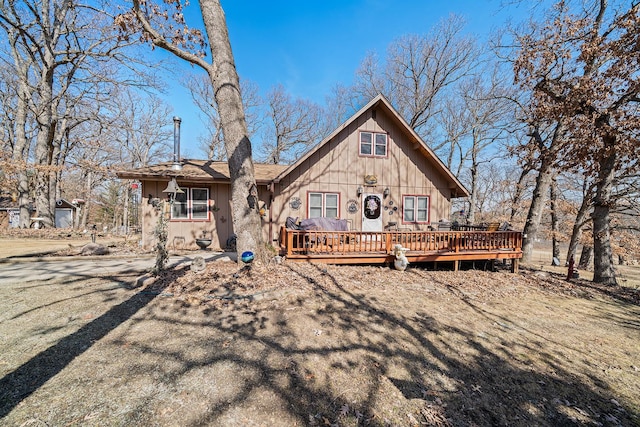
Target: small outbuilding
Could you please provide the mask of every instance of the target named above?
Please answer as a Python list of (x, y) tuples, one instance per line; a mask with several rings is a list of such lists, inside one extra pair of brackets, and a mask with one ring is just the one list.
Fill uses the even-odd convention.
[(55, 216), (55, 228), (75, 228), (79, 221), (79, 217), (84, 201), (80, 199), (74, 199), (70, 202), (64, 199), (60, 199), (56, 201)]

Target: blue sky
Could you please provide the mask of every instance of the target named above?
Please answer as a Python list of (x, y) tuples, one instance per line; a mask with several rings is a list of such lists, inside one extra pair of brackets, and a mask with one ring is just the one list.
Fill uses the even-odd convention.
[[(484, 40), (491, 30), (501, 26), (509, 19), (521, 21), (525, 7), (502, 9), (500, 0), (455, 0), (447, 1), (407, 0), (327, 0), (320, 2), (274, 0), (270, 1), (222, 1), (238, 72), (241, 78), (257, 83), (262, 96), (279, 83), (294, 97), (307, 98), (322, 105), (336, 83), (350, 84), (357, 68), (367, 53), (374, 51), (383, 57), (389, 44), (395, 39), (406, 34), (425, 34), (439, 21), (453, 13), (463, 16), (467, 22), (466, 31)], [(171, 88), (168, 102), (173, 106), (175, 114), (182, 117), (182, 150), (185, 157), (204, 157), (198, 148), (197, 138), (202, 132), (202, 123), (184, 88), (175, 83)], [(193, 1), (186, 17), (199, 15), (199, 6)], [(177, 66), (200, 72), (184, 64)]]

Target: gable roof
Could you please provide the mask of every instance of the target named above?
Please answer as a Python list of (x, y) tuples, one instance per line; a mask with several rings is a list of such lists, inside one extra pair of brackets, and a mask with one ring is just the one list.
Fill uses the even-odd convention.
[(469, 197), (470, 194), (461, 182), (455, 176), (409, 125), (393, 107), (381, 93), (374, 98), (318, 144), (306, 153), (295, 162), (284, 169), (273, 179), (276, 183), (288, 175), (322, 147), (327, 144), (344, 129), (348, 127), (360, 117), (371, 109), (381, 109), (386, 111), (389, 115), (414, 144), (414, 148), (420, 151), (424, 157), (430, 160), (441, 174), (446, 177), (451, 191), (452, 197)]
[[(154, 165), (139, 168), (132, 170), (117, 171), (116, 174), (121, 179), (149, 180), (154, 179), (169, 179), (173, 177), (180, 179), (187, 179), (194, 182), (204, 182), (209, 183), (213, 182), (224, 183), (230, 182), (230, 176), (227, 162), (206, 160), (184, 159), (181, 161), (182, 169), (178, 170), (172, 169), (173, 162), (166, 162)], [(254, 163), (254, 171), (256, 183), (261, 184), (268, 184), (287, 166), (279, 165)]]

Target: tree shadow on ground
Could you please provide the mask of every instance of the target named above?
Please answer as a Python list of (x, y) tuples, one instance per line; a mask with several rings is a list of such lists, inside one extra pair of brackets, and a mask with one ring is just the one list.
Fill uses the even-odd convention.
[[(445, 283), (434, 283), (448, 292), (450, 300), (468, 307), (470, 315), (482, 317), (492, 324), (520, 330), (509, 337), (491, 330), (477, 331), (457, 326), (455, 316), (434, 315), (409, 304), (404, 312), (402, 307), (388, 308), (389, 301), (378, 292), (375, 296), (343, 287), (338, 278), (319, 265), (313, 275), (293, 265), (288, 265), (290, 275), (310, 286), (313, 295), (271, 306), (246, 304), (233, 309), (205, 310), (206, 319), (197, 326), (212, 331), (207, 339), (196, 344), (201, 354), (198, 359), (187, 357), (181, 349), (169, 351), (148, 346), (140, 349), (145, 354), (154, 352), (177, 363), (166, 376), (185, 377), (192, 371), (208, 368), (211, 383), (234, 381), (235, 387), (220, 386), (224, 397), (210, 396), (206, 410), (189, 420), (183, 420), (185, 425), (219, 425), (241, 423), (233, 416), (239, 407), (264, 408), (272, 404), (280, 408), (281, 424), (323, 425), (397, 425), (400, 419), (402, 425), (531, 425), (554, 426), (584, 424), (621, 425), (636, 423), (638, 414), (618, 403), (614, 392), (603, 383), (589, 384), (557, 363), (560, 359), (545, 344), (546, 338), (476, 305)], [(156, 313), (155, 320), (176, 325), (176, 317)], [(533, 364), (531, 355), (545, 364), (542, 368)], [(392, 295), (393, 301), (402, 303), (402, 296)], [(419, 274), (418, 280), (432, 280), (427, 275)], [(216, 374), (227, 370), (228, 376)]]
[[(110, 332), (129, 319), (155, 299), (159, 292), (150, 292), (142, 288), (129, 298), (111, 308), (103, 314), (81, 327), (73, 333), (63, 338), (45, 350), (39, 353), (28, 361), (0, 379), (0, 419), (4, 417), (21, 402), (36, 391), (65, 368), (76, 358), (87, 351), (97, 342)], [(104, 288), (99, 291), (86, 292), (71, 298), (62, 298), (15, 315), (11, 319), (18, 318), (34, 311), (39, 310), (74, 299), (86, 297), (91, 294), (109, 292), (119, 288), (134, 289), (137, 285), (128, 278), (123, 279), (129, 271), (125, 271), (116, 276), (103, 276), (102, 279), (116, 286)], [(74, 277), (65, 281), (65, 285), (76, 283), (95, 278), (95, 276), (86, 274), (74, 274)], [(174, 270), (176, 275), (182, 274), (186, 271), (182, 268)], [(106, 296), (104, 302), (110, 301), (112, 297)]]
[[(0, 415), (5, 415), (99, 340), (105, 353), (127, 361), (125, 366), (103, 366), (108, 372), (93, 380), (92, 385), (116, 376), (127, 379), (125, 403), (104, 423), (126, 425), (336, 425), (340, 426), (443, 425), (634, 425), (639, 416), (597, 377), (577, 376), (555, 351), (580, 351), (542, 335), (531, 328), (470, 298), (454, 286), (418, 269), (405, 272), (416, 276), (413, 287), (363, 285), (369, 280), (364, 270), (344, 270), (308, 265), (286, 264), (280, 269), (305, 292), (283, 294), (272, 300), (258, 300), (258, 294), (240, 296), (243, 274), (256, 281), (271, 281), (277, 286), (274, 278), (243, 269), (228, 277), (218, 273), (201, 277), (189, 286), (202, 291), (213, 283), (222, 293), (213, 295), (215, 306), (170, 297), (151, 303), (164, 287), (141, 291), (35, 357), (0, 380), (0, 390), (7, 391), (2, 397)], [(425, 303), (431, 291), (438, 294), (439, 307)], [(344, 286), (342, 282), (349, 273), (356, 285)], [(126, 321), (145, 308), (135, 321)], [(118, 332), (104, 338), (118, 326)], [(143, 337), (142, 329), (152, 333)], [(85, 366), (95, 366), (90, 359)]]

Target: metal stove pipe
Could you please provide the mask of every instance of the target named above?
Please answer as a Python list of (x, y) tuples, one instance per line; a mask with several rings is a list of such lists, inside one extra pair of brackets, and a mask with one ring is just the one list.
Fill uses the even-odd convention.
[(174, 124), (174, 143), (173, 162), (172, 169), (177, 170), (181, 170), (182, 166), (180, 162), (180, 130), (181, 118), (176, 116), (173, 118)]

